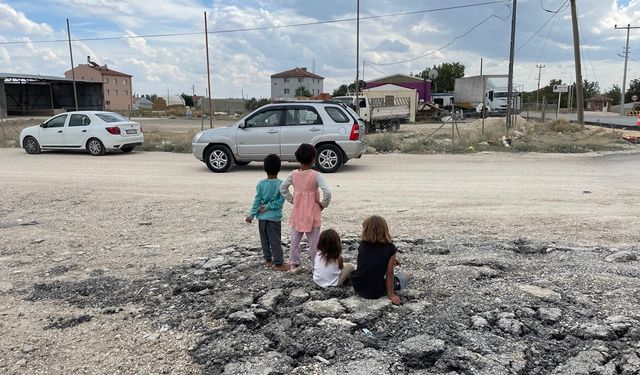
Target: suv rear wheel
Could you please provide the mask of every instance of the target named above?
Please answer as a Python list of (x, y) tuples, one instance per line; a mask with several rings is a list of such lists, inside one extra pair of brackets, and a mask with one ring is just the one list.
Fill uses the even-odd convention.
[(317, 147), (316, 168), (323, 173), (332, 173), (337, 171), (343, 164), (343, 156), (342, 152), (338, 146), (331, 144), (325, 144)]
[(221, 145), (214, 145), (207, 150), (205, 154), (205, 162), (209, 169), (213, 172), (218, 173), (222, 173), (228, 171), (231, 167), (233, 163), (233, 157), (230, 150), (226, 147)]

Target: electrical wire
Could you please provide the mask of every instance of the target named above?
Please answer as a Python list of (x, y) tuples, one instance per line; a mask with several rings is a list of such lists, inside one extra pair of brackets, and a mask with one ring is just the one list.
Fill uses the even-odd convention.
[(562, 10), (562, 8), (566, 6), (564, 4), (559, 7), (558, 10), (555, 11), (551, 10), (545, 8), (542, 2), (542, 0), (540, 0), (540, 5), (542, 9), (546, 12), (552, 13), (556, 13)]
[[(586, 50), (586, 54), (589, 60), (589, 64), (593, 73), (594, 78), (596, 83), (598, 80), (597, 75), (593, 66), (592, 60), (589, 49), (585, 47), (583, 49), (583, 44), (588, 44), (584, 35), (582, 28), (578, 27), (579, 29), (580, 34), (584, 43), (580, 44), (580, 49), (583, 56), (584, 54), (583, 50)], [(578, 11), (579, 8), (576, 7)]]
[[(220, 34), (251, 31), (259, 31), (308, 26), (349, 22), (357, 21), (357, 18), (345, 18), (340, 19), (281, 25), (243, 28), (209, 31), (208, 34)], [(422, 10), (360, 17), (359, 20), (368, 20), (400, 16), (429, 13), (491, 5), (505, 2), (505, 0), (494, 0), (477, 3), (452, 6)], [(180, 36), (204, 35), (204, 32), (185, 32), (183, 33), (149, 34), (141, 35), (129, 35), (114, 37), (100, 37), (71, 39), (72, 42), (97, 41), (120, 40), (136, 38), (160, 38)], [(69, 39), (57, 39), (53, 40), (23, 41), (8, 41), (0, 42), (0, 45), (39, 43), (66, 43)]]
[[(538, 28), (536, 32), (522, 44), (515, 51), (519, 51), (529, 43), (547, 24), (555, 18), (558, 13), (559, 15), (560, 11), (562, 11), (565, 6), (569, 1), (570, 0), (565, 0), (565, 1), (559, 9), (558, 12), (553, 13), (553, 15), (545, 21), (540, 28)], [(505, 59), (495, 64), (487, 66), (487, 68), (492, 68), (500, 65), (509, 60), (509, 58), (505, 58)]]
[(375, 66), (371, 65), (371, 63), (367, 62), (365, 62), (365, 65), (368, 66), (377, 72), (383, 74), (384, 76), (388, 76), (388, 74), (376, 68)]
[[(544, 41), (542, 47), (539, 51), (537, 57), (536, 56), (535, 66), (540, 62), (540, 58), (546, 46), (547, 40), (548, 42), (549, 37), (554, 29), (556, 19), (554, 19), (548, 31)], [(524, 85), (526, 85), (537, 67), (534, 67), (530, 70), (529, 74), (523, 84)]]
[(500, 19), (504, 21), (505, 19), (499, 16), (494, 13), (483, 20), (469, 29), (464, 33), (456, 37), (444, 45), (434, 50), (429, 51), (418, 56), (412, 58), (399, 61), (384, 63), (372, 63), (368, 62), (369, 65), (386, 66), (400, 64), (414, 61), (425, 57), (440, 51), (448, 47), (454, 43), (458, 40), (468, 35), (477, 28), (491, 19), (496, 18)]

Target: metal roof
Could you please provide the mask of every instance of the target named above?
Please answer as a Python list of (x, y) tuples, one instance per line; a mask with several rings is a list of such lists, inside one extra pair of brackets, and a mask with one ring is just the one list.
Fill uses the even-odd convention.
[[(19, 79), (26, 80), (49, 81), (58, 81), (71, 82), (74, 81), (70, 78), (54, 76), (28, 74), (12, 73), (0, 73), (0, 79)], [(76, 79), (76, 82), (80, 82), (103, 83), (96, 81), (80, 80)]]

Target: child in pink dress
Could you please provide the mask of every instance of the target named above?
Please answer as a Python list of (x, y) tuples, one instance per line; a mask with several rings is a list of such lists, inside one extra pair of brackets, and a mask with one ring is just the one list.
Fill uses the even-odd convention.
[[(331, 198), (331, 191), (325, 180), (316, 170), (312, 169), (315, 162), (316, 152), (315, 148), (309, 144), (301, 144), (295, 154), (297, 160), (301, 164), (300, 168), (291, 172), (280, 186), (280, 191), (287, 201), (293, 204), (293, 209), (289, 221), (292, 228), (290, 246), (290, 258), (289, 263), (293, 269), (300, 265), (300, 244), (303, 234), (306, 236), (309, 247), (309, 254), (312, 267), (315, 259), (320, 232), (321, 220), (321, 211), (329, 205)], [(289, 190), (291, 184), (294, 188), (293, 196)], [(320, 200), (319, 188), (322, 192), (322, 200)]]

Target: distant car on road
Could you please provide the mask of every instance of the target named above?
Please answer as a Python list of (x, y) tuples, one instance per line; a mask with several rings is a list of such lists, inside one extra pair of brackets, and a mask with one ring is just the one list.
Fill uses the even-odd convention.
[(364, 122), (352, 109), (341, 103), (309, 101), (305, 102), (289, 102), (268, 104), (254, 111), (230, 126), (203, 131), (196, 134), (192, 141), (193, 155), (205, 163), (212, 172), (226, 172), (234, 164), (241, 166), (246, 165), (253, 161), (262, 161), (267, 154), (278, 154), (283, 161), (296, 161), (295, 152), (302, 142), (314, 145), (317, 151), (316, 167), (320, 172), (329, 173), (336, 172), (350, 159), (360, 157), (366, 150)]
[(37, 154), (44, 150), (87, 150), (91, 155), (99, 156), (108, 151), (132, 152), (136, 146), (142, 145), (144, 138), (140, 124), (132, 121), (116, 113), (100, 111), (78, 111), (65, 113), (54, 116), (38, 125), (23, 129), (20, 135), (20, 144), (28, 154)]

